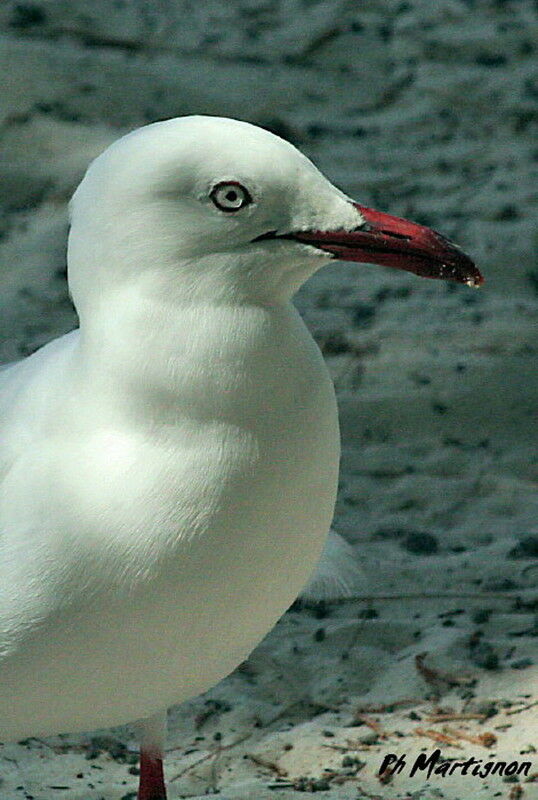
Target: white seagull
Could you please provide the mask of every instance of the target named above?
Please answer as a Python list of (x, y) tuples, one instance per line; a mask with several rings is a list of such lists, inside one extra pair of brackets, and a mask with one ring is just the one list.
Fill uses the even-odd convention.
[(394, 266), (422, 275), (479, 285), (483, 280), (471, 261), (454, 245), (428, 228), (360, 206), (331, 184), (306, 157), (281, 138), (248, 123), (216, 117), (192, 116), (150, 124), (116, 141), (92, 163), (72, 200), (68, 258), (70, 288), (81, 326), (0, 373), (0, 741), (85, 730), (142, 720), (140, 800), (163, 800), (166, 796), (162, 767), (165, 709), (208, 689), (233, 670), (272, 627), (304, 586), (322, 553), (333, 512), (338, 477), (339, 437), (335, 396), (322, 356), (290, 300), (296, 291), (318, 268), (335, 258)]

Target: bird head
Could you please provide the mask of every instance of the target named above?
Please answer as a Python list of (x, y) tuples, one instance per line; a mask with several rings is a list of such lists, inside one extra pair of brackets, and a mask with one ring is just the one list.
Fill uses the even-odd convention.
[(369, 208), (352, 199), (334, 185), (293, 145), (268, 131), (245, 122), (217, 117), (191, 116), (150, 124), (116, 141), (93, 162), (72, 200), (69, 254), (70, 283), (76, 302), (122, 287), (143, 285), (179, 302), (246, 302), (273, 303), (288, 300), (306, 279), (327, 262), (336, 259), (389, 266), (430, 278), (440, 278), (478, 286), (484, 280), (470, 258), (456, 245), (430, 228)]

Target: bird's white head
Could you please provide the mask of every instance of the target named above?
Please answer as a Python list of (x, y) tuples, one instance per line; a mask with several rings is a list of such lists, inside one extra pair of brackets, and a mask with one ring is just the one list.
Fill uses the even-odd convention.
[(270, 304), (286, 301), (313, 272), (333, 258), (383, 264), (406, 269), (428, 277), (442, 277), (478, 285), (482, 278), (470, 260), (456, 247), (430, 229), (360, 206), (331, 184), (303, 154), (285, 140), (261, 128), (241, 121), (215, 117), (191, 116), (150, 124), (118, 140), (93, 162), (72, 199), (69, 250), (69, 277), (71, 290), (79, 312), (111, 293), (134, 289), (158, 293), (175, 302), (242, 302)]

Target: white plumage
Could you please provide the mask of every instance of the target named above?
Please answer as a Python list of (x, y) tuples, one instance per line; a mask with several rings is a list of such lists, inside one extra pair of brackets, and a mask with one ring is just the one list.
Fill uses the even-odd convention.
[[(339, 437), (334, 391), (320, 353), (290, 300), (304, 281), (331, 258), (375, 262), (479, 286), (483, 278), (461, 250), (428, 228), (358, 205), (328, 182), (306, 157), (282, 139), (247, 123), (212, 117), (188, 117), (149, 125), (121, 139), (93, 162), (72, 201), (68, 259), (70, 289), (80, 318), (80, 328), (0, 371), (0, 740), (105, 727), (143, 718), (140, 800), (165, 798), (161, 761), (163, 709), (213, 686), (243, 660), (303, 588), (322, 554), (333, 512), (338, 477)], [(346, 544), (333, 532), (306, 595), (317, 597), (348, 591), (358, 574)]]
[[(318, 560), (331, 521), (336, 489), (339, 444), (334, 392), (318, 350), (290, 301), (293, 291), (329, 257), (298, 242), (250, 242), (267, 230), (358, 224), (361, 220), (346, 198), (289, 144), (267, 132), (237, 121), (195, 117), (154, 124), (120, 140), (94, 162), (74, 197), (69, 248), (69, 278), (82, 326), (1, 373), (0, 638), (0, 740), (100, 727), (137, 719), (207, 689), (233, 669), (263, 636), (303, 587)], [(237, 216), (223, 213), (209, 200), (212, 184), (236, 180), (248, 186), (254, 201)]]

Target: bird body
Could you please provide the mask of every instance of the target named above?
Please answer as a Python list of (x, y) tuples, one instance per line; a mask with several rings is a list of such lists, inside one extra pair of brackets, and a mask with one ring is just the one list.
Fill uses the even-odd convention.
[[(162, 774), (162, 709), (208, 689), (237, 666), (283, 613), (306, 583), (324, 547), (336, 497), (339, 445), (336, 398), (320, 352), (290, 301), (296, 289), (334, 257), (399, 267), (427, 277), (443, 277), (478, 286), (482, 276), (461, 250), (431, 229), (360, 206), (335, 187), (292, 145), (264, 130), (240, 121), (208, 117), (187, 117), (149, 125), (120, 139), (93, 162), (72, 199), (68, 257), (68, 280), (81, 328), (51, 343), (32, 356), (0, 371), (0, 740), (92, 729), (144, 718), (139, 800), (162, 800), (166, 795)], [(344, 558), (333, 537), (330, 542), (338, 564)]]
[[(339, 448), (336, 407), (332, 385), (319, 352), (294, 308), (290, 304), (267, 309), (257, 307), (185, 308), (169, 317), (153, 308), (136, 349), (117, 338), (92, 361), (79, 334), (70, 334), (2, 374), (0, 393), (22, 382), (18, 397), (6, 400), (16, 412), (7, 418), (8, 437), (21, 429), (16, 419), (40, 421), (3, 480), (3, 530), (0, 565), (3, 600), (0, 613), (3, 636), (0, 664), (0, 740), (107, 726), (137, 719), (209, 688), (239, 664), (299, 593), (318, 560), (331, 519), (335, 498)], [(166, 345), (153, 352), (152, 318), (166, 329)], [(140, 304), (135, 304), (136, 325), (140, 331)], [(127, 329), (127, 308), (118, 329)]]

